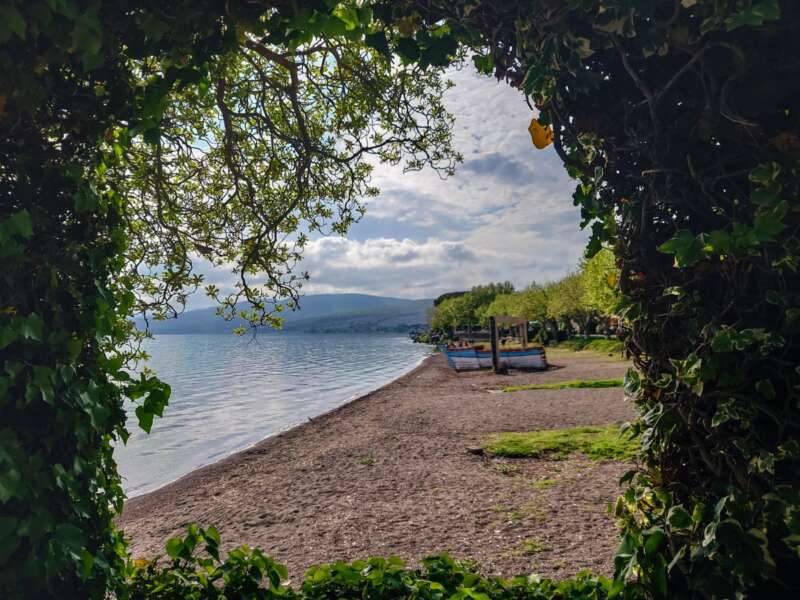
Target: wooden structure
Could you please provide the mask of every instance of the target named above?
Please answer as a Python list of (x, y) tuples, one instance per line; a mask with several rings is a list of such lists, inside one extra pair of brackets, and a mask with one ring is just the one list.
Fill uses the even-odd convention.
[[(485, 351), (482, 345), (470, 345), (448, 346), (443, 348), (449, 363), (456, 371), (474, 370), (484, 368), (492, 368), (497, 373), (504, 373), (509, 368), (526, 370), (547, 368), (547, 362), (544, 347), (528, 347), (527, 331), (528, 323), (527, 318), (506, 316), (489, 316), (491, 352)], [(501, 348), (499, 341), (498, 330), (500, 326), (521, 328), (520, 335), (521, 349)]]
[(508, 366), (500, 360), (500, 350), (498, 340), (498, 326), (518, 327), (522, 329), (520, 337), (522, 350), (527, 350), (528, 319), (521, 317), (517, 317), (501, 315), (501, 316), (489, 316), (492, 359), (493, 368), (496, 373), (506, 372)]

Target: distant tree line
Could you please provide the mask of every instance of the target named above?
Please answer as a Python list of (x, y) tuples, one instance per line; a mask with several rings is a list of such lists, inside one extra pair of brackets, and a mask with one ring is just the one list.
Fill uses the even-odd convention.
[(468, 291), (452, 292), (438, 296), (429, 315), (431, 329), (452, 335), (458, 329), (481, 327), (488, 325), (489, 317), (501, 315), (524, 317), (531, 321), (539, 322), (551, 334), (558, 332), (572, 333), (577, 331), (587, 333), (598, 324), (605, 323), (613, 313), (619, 298), (618, 283), (619, 277), (613, 254), (610, 250), (603, 249), (590, 259), (581, 261), (577, 269), (556, 281), (544, 284), (534, 283), (518, 291), (509, 281), (476, 286)]

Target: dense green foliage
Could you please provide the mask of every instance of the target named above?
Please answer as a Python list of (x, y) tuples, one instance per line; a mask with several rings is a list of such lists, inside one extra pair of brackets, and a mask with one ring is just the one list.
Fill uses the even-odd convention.
[(552, 330), (571, 330), (576, 326), (585, 331), (589, 322), (613, 314), (620, 299), (617, 287), (618, 274), (613, 255), (608, 249), (603, 249), (592, 257), (583, 261), (578, 271), (569, 274), (557, 281), (542, 285), (535, 283), (520, 291), (515, 291), (510, 283), (475, 286), (470, 291), (441, 296), (434, 305), (430, 320), (432, 329), (448, 332), (463, 326), (486, 326), (490, 316), (502, 315), (524, 317), (531, 321), (547, 322)]
[[(800, 329), (800, 241), (798, 237), (800, 130), (800, 5), (790, 0), (518, 0), (503, 2), (397, 0), (369, 3), (152, 2), (44, 1), (3, 3), (0, 12), (0, 273), (0, 594), (4, 597), (125, 597), (122, 541), (110, 522), (123, 501), (110, 444), (125, 437), (123, 398), (136, 401), (140, 424), (147, 429), (168, 400), (169, 387), (149, 377), (133, 380), (123, 370), (133, 335), (127, 320), (135, 308), (148, 308), (157, 316), (181, 309), (183, 294), (202, 283), (190, 269), (197, 256), (233, 264), (242, 284), (232, 295), (210, 288), (230, 315), (239, 296), (247, 297), (247, 318), (270, 323), (269, 301), (296, 293), (296, 277), (287, 268), (302, 245), (300, 221), (343, 228), (358, 214), (357, 197), (367, 193), (365, 147), (389, 162), (410, 149), (410, 166), (451, 167), (447, 119), (436, 102), (442, 84), (424, 74), (448, 64), (461, 48), (469, 48), (476, 67), (521, 88), (553, 130), (555, 148), (578, 183), (574, 199), (593, 234), (590, 250), (613, 246), (623, 299), (618, 310), (632, 329), (627, 346), (636, 363), (624, 386), (637, 403), (644, 461), (616, 508), (624, 527), (611, 594), (677, 598), (790, 597), (800, 592)], [(526, 582), (508, 587), (470, 575), (477, 584), (439, 588), (429, 597), (600, 597), (605, 586), (587, 578), (561, 584)], [(385, 594), (360, 567), (330, 569), (314, 597)], [(242, 578), (280, 575), (280, 570), (256, 552), (230, 555), (231, 596), (257, 584)], [(414, 107), (432, 107), (421, 122), (379, 99), (394, 89), (395, 69), (411, 69)], [(312, 75), (335, 77), (354, 76), (335, 87), (355, 116), (336, 114), (343, 106), (334, 98), (324, 113), (305, 84)], [(164, 578), (164, 593), (180, 598), (194, 582), (178, 568), (152, 574)], [(321, 60), (320, 39), (342, 50), (342, 62)], [(574, 277), (560, 287), (575, 310), (578, 286)], [(412, 586), (416, 578), (395, 573), (388, 579)], [(276, 107), (250, 103), (253, 90)], [(400, 58), (380, 67), (379, 54)], [(258, 162), (268, 140), (270, 161)], [(251, 67), (262, 88), (245, 76)], [(398, 597), (416, 593), (400, 586)]]
[(524, 432), (506, 432), (494, 435), (483, 444), (484, 449), (492, 455), (513, 458), (528, 458), (545, 457), (553, 459), (562, 459), (577, 453), (583, 454), (595, 460), (632, 460), (639, 452), (639, 440), (628, 433), (621, 433), (618, 426), (610, 425), (601, 427), (582, 427)]
[(303, 600), (327, 600), (331, 598), (367, 598), (381, 600), (416, 598), (423, 600), (600, 600), (607, 597), (611, 582), (587, 573), (580, 574), (572, 580), (557, 582), (533, 576), (507, 579), (485, 577), (478, 574), (475, 565), (456, 561), (446, 555), (424, 558), (420, 569), (409, 569), (398, 557), (374, 558), (349, 564), (341, 562), (313, 567), (308, 570), (301, 585), (290, 588), (286, 582), (286, 569), (258, 551), (244, 547), (231, 551), (223, 561), (219, 556), (219, 537), (214, 529), (203, 530), (191, 524), (185, 538), (171, 538), (166, 545), (171, 562), (167, 565), (152, 563), (128, 566), (131, 583), (124, 600), (217, 600), (239, 598)]
[(527, 384), (515, 386), (511, 386), (503, 388), (503, 392), (512, 392), (528, 390), (574, 389), (620, 387), (623, 385), (623, 379), (619, 378), (617, 379), (587, 380), (572, 380), (550, 383)]

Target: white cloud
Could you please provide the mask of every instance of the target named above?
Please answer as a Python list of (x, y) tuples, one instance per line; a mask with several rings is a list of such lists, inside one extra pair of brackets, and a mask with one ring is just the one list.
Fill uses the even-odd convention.
[(311, 240), (300, 268), (309, 272), (312, 280), (304, 287), (305, 293), (358, 292), (413, 298), (428, 297), (490, 281), (511, 280), (516, 286), (558, 278), (577, 265), (588, 235), (579, 230), (579, 212), (570, 199), (575, 183), (568, 178), (553, 148), (540, 151), (533, 148), (527, 129), (533, 113), (520, 93), (507, 85), (465, 69), (450, 73), (456, 85), (445, 95), (445, 103), (456, 118), (455, 144), (466, 160), (453, 177), (443, 180), (431, 170), (404, 174), (401, 168), (378, 164), (372, 181), (382, 190), (380, 196), (368, 202), (366, 218), (352, 227), (347, 238), (319, 238)]

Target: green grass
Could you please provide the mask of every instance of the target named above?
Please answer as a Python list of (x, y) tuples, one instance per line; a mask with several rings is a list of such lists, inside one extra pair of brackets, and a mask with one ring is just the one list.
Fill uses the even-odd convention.
[(588, 338), (576, 337), (559, 343), (554, 347), (557, 349), (563, 349), (575, 351), (582, 351), (586, 350), (610, 354), (620, 354), (623, 349), (623, 345), (621, 341), (616, 339)]
[(558, 481), (555, 479), (549, 479), (541, 479), (530, 482), (530, 487), (534, 489), (545, 489), (557, 485)]
[(547, 390), (573, 388), (600, 388), (621, 387), (623, 384), (623, 378), (617, 378), (613, 379), (593, 380), (571, 380), (553, 383), (533, 384), (514, 386), (503, 388), (502, 392), (512, 392), (530, 390)]
[(626, 435), (620, 435), (619, 428), (615, 425), (600, 427), (584, 427), (526, 432), (513, 432), (496, 434), (487, 440), (483, 447), (491, 455), (515, 458), (544, 457), (562, 459), (574, 454), (581, 453), (595, 460), (629, 460), (635, 457), (639, 447), (639, 439), (631, 439)]
[(531, 555), (542, 552), (547, 551), (553, 548), (549, 545), (532, 538), (522, 539), (518, 549), (518, 552), (523, 555)]

